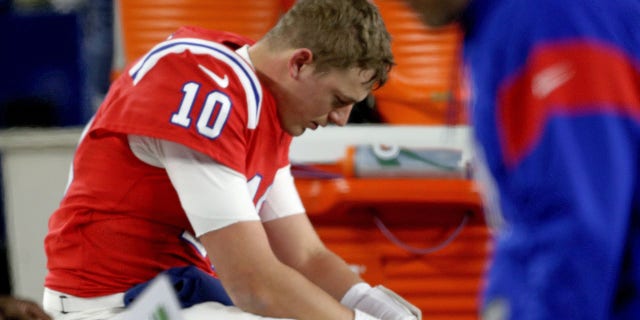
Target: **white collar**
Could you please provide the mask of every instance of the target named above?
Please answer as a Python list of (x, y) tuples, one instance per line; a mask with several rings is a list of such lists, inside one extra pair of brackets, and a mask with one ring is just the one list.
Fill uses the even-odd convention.
[(245, 45), (234, 51), (239, 55), (243, 58), (243, 59), (247, 61), (251, 67), (254, 67), (248, 52), (249, 46), (250, 45)]

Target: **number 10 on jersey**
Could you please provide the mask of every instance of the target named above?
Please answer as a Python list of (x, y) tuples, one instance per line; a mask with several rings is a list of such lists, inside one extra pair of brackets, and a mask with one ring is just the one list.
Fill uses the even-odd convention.
[[(224, 93), (217, 90), (208, 93), (202, 109), (200, 113), (197, 117), (196, 128), (198, 133), (208, 138), (213, 139), (217, 138), (221, 133), (226, 123), (232, 106), (230, 98)], [(183, 86), (182, 90), (184, 94), (182, 101), (177, 112), (172, 115), (171, 119), (171, 123), (187, 128), (191, 126), (191, 112), (200, 89), (200, 84), (193, 82), (188, 82)]]

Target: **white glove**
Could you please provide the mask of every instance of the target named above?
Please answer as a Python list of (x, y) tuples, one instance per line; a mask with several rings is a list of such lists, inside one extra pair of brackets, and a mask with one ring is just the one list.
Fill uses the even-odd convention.
[(355, 315), (354, 320), (382, 320), (378, 318), (376, 318), (364, 312), (357, 309), (355, 309)]
[(341, 301), (342, 304), (352, 309), (357, 309), (369, 314), (382, 320), (422, 320), (421, 310), (410, 303), (392, 291), (380, 285), (373, 287), (366, 283), (358, 283), (349, 289)]

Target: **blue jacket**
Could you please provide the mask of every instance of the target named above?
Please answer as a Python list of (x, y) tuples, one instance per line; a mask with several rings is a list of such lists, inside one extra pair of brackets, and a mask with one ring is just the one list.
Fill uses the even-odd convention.
[(470, 113), (478, 148), (478, 158), (490, 174), (483, 185), (488, 195), (489, 217), (503, 217), (496, 236), (495, 253), (488, 275), (483, 304), (508, 308), (509, 319), (640, 319), (640, 0), (472, 0), (464, 18), (466, 31), (464, 60), (469, 69), (471, 96)]

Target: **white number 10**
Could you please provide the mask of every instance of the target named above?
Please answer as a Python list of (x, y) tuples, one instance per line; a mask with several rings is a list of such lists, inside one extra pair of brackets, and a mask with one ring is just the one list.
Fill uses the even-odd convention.
[[(229, 115), (231, 107), (231, 101), (227, 95), (219, 91), (213, 91), (208, 94), (204, 103), (203, 109), (198, 117), (196, 125), (197, 131), (204, 136), (211, 139), (217, 138), (220, 134), (225, 125)], [(187, 128), (191, 125), (191, 119), (190, 114), (197, 95), (200, 88), (199, 84), (193, 82), (189, 82), (184, 85), (182, 89), (184, 93), (183, 99), (177, 112), (172, 115), (171, 119), (171, 123)]]

